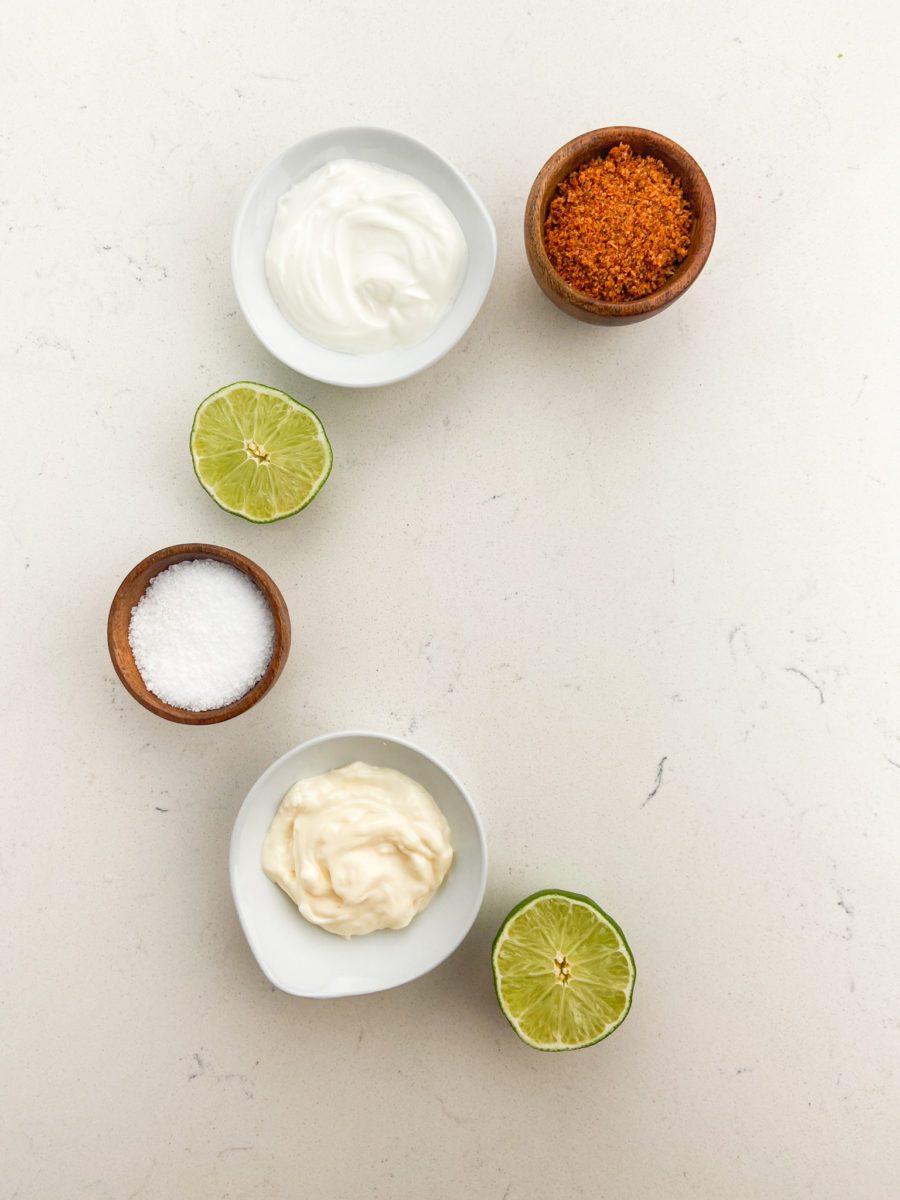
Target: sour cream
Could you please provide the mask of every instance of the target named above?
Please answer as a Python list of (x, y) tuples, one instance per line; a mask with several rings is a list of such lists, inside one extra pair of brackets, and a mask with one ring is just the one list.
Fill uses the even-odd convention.
[(262, 866), (267, 876), (288, 894), (308, 921), (347, 938), (381, 929), (403, 929), (429, 902), (448, 872), (453, 856), (449, 826), (430, 794), (413, 780), (398, 771), (357, 762), (316, 777), (301, 780), (287, 791), (266, 836), (262, 853)]
[(458, 222), (442, 200), (424, 184), (411, 176), (366, 161), (340, 159), (331, 161), (294, 186), (279, 199), (265, 259), (268, 285), (281, 311), (296, 328), (323, 347), (356, 354), (382, 351), (422, 340), (440, 323), (460, 289), (467, 257), (466, 241)]

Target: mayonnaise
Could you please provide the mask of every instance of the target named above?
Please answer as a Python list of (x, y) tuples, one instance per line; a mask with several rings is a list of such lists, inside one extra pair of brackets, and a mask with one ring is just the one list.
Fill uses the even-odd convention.
[(288, 894), (307, 920), (346, 938), (386, 928), (402, 929), (427, 905), (449, 870), (453, 855), (448, 824), (427, 790), (401, 772), (356, 762), (319, 776), (298, 781), (285, 795), (264, 841), (261, 864), (267, 876)]
[(421, 341), (439, 324), (460, 289), (467, 256), (465, 237), (453, 214), (434, 192), (411, 176), (365, 161), (339, 158), (326, 164), (286, 192), (279, 200), (266, 255), (266, 271), (270, 289), (281, 311), (298, 329), (323, 347), (352, 353), (376, 352)]

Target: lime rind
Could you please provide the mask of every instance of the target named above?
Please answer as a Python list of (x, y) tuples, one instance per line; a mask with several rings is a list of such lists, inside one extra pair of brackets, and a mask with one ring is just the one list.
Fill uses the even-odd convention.
[[(630, 1010), (636, 974), (633, 956), (620, 926), (589, 897), (559, 889), (545, 889), (522, 900), (506, 917), (492, 945), (492, 965), (495, 989), (500, 1009), (519, 1037), (530, 1046), (546, 1052), (584, 1048), (608, 1037), (624, 1020)], [(559, 952), (571, 957), (572, 977), (565, 987), (559, 983), (553, 959)]]
[[(282, 391), (247, 381), (228, 385), (207, 397), (197, 408), (191, 430), (190, 447), (193, 468), (202, 487), (223, 510), (255, 523), (271, 523), (298, 513), (313, 500), (329, 476), (333, 461), (332, 449), (318, 415)], [(249, 441), (268, 448), (269, 461), (264, 468), (251, 461), (244, 447)]]

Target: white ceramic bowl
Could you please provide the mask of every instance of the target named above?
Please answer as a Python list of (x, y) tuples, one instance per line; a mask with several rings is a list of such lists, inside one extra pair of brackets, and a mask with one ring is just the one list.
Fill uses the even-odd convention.
[[(233, 898), (245, 936), (262, 971), (275, 986), (290, 994), (314, 998), (329, 998), (380, 991), (408, 982), (435, 968), (455, 950), (471, 928), (483, 901), (487, 872), (486, 841), (477, 811), (459, 780), (436, 759), (409, 743), (386, 735), (353, 731), (325, 735), (292, 749), (270, 766), (251, 788), (236, 818), (230, 846), (230, 875)], [(404, 772), (428, 790), (450, 824), (454, 856), (450, 871), (428, 906), (405, 929), (380, 931), (347, 940), (307, 922), (287, 895), (263, 873), (260, 861), (262, 845), (272, 819), (285, 793), (298, 779), (318, 775), (356, 760)]]
[[(425, 369), (446, 354), (465, 333), (480, 309), (490, 285), (496, 260), (496, 234), (488, 212), (470, 185), (449, 162), (417, 140), (393, 131), (370, 127), (352, 127), (315, 134), (284, 150), (261, 171), (249, 188), (238, 213), (233, 233), (231, 263), (237, 300), (250, 327), (266, 348), (286, 365), (310, 378), (345, 387), (372, 387), (395, 382)], [(409, 174), (427, 185), (443, 200), (459, 222), (467, 243), (468, 255), (464, 279), (453, 305), (435, 330), (420, 343), (378, 353), (354, 355), (325, 348), (305, 337), (280, 311), (267, 285), (264, 259), (279, 198), (294, 185), (331, 160), (343, 157), (369, 161)]]

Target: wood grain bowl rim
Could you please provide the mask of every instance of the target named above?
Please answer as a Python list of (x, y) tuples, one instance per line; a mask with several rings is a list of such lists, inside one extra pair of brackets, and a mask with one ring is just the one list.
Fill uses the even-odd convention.
[[(186, 543), (163, 548), (146, 557), (129, 571), (117, 589), (110, 607), (107, 625), (107, 642), (112, 664), (120, 681), (132, 697), (154, 714), (172, 722), (189, 725), (208, 725), (228, 720), (245, 712), (259, 701), (271, 688), (282, 672), (290, 650), (291, 628), (287, 606), (278, 587), (266, 572), (246, 556), (225, 547), (202, 543)], [(271, 609), (275, 625), (275, 640), (271, 658), (264, 674), (248, 692), (226, 706), (196, 712), (170, 705), (149, 691), (139, 673), (128, 640), (128, 631), (132, 609), (139, 601), (154, 577), (176, 562), (209, 559), (223, 562), (242, 571), (260, 588)]]
[[(708, 259), (715, 237), (716, 211), (712, 190), (701, 167), (685, 149), (666, 136), (640, 127), (615, 126), (601, 128), (577, 136), (558, 149), (547, 161), (536, 176), (526, 203), (524, 221), (524, 234), (527, 258), (535, 279), (546, 295), (565, 311), (586, 321), (612, 324), (640, 320), (661, 311), (684, 293), (696, 279)], [(620, 302), (599, 301), (569, 286), (552, 267), (545, 251), (543, 233), (548, 207), (559, 183), (579, 167), (623, 142), (631, 146), (635, 153), (660, 159), (676, 178), (680, 179), (685, 196), (692, 206), (694, 216), (689, 253), (664, 285), (647, 296)]]

